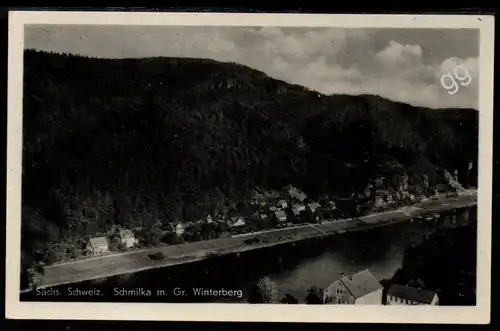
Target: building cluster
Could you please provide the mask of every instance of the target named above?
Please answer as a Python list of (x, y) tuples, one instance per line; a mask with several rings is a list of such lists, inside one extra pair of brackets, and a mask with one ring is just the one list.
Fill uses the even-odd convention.
[[(200, 224), (213, 224), (226, 229), (221, 235), (221, 237), (230, 237), (232, 233), (239, 233), (251, 231), (255, 228), (253, 222), (257, 221), (271, 221), (278, 227), (285, 227), (300, 223), (317, 222), (323, 219), (323, 212), (327, 210), (332, 211), (336, 209), (336, 204), (332, 201), (325, 201), (322, 206), (319, 202), (311, 200), (305, 193), (289, 184), (281, 192), (273, 191), (252, 191), (247, 213), (233, 213), (231, 216), (224, 212), (214, 216), (207, 214), (199, 220), (192, 222), (174, 222), (167, 224), (168, 228), (164, 231), (173, 233), (180, 237), (184, 235), (190, 227)], [(104, 236), (92, 238), (88, 241), (87, 248), (88, 255), (92, 256), (105, 253), (109, 251), (108, 239)], [(131, 230), (122, 229), (118, 232), (124, 248), (127, 249), (135, 246), (138, 242)], [(303, 217), (302, 213), (306, 213), (309, 217)]]
[(323, 292), (323, 304), (343, 304), (366, 305), (439, 305), (439, 300), (438, 296), (435, 292), (428, 290), (405, 285), (391, 284), (384, 292), (384, 288), (369, 270), (367, 269), (356, 273), (342, 276), (327, 287)]
[[(177, 222), (169, 223), (166, 232), (171, 232), (178, 236), (183, 236), (187, 229), (197, 224), (211, 224), (218, 225), (218, 229), (225, 228), (220, 237), (229, 237), (233, 234), (254, 231), (254, 222), (265, 221), (273, 221), (269, 227), (277, 226), (279, 228), (290, 226), (295, 224), (325, 221), (332, 221), (335, 216), (336, 206), (335, 202), (324, 198), (321, 204), (308, 197), (304, 192), (289, 184), (280, 192), (276, 191), (252, 190), (249, 206), (247, 212), (234, 212), (229, 215), (226, 211), (213, 216), (209, 214), (194, 222)], [(367, 186), (364, 195), (374, 199), (375, 207), (380, 207), (398, 200), (405, 199), (415, 200), (415, 195), (419, 195), (419, 187), (415, 185), (408, 185), (408, 177), (404, 175), (400, 178), (398, 190), (394, 191), (384, 190), (384, 178), (379, 178)], [(89, 240), (87, 246), (88, 255), (97, 255), (109, 251), (108, 241), (106, 237), (97, 237)], [(131, 230), (120, 230), (120, 236), (123, 247), (127, 249), (136, 246), (137, 242)], [(450, 184), (442, 184), (437, 190), (449, 191)], [(428, 178), (424, 176), (424, 186), (428, 184)]]
[(322, 211), (336, 209), (334, 201), (329, 201), (323, 206), (319, 203), (309, 198), (305, 193), (289, 184), (281, 193), (277, 192), (260, 192), (254, 191), (251, 203), (254, 208), (254, 217), (262, 219), (272, 219), (276, 221), (280, 227), (293, 225), (295, 223), (300, 223), (300, 218), (302, 213), (310, 212), (311, 217), (306, 221), (310, 222), (314, 221), (316, 222), (322, 219)]

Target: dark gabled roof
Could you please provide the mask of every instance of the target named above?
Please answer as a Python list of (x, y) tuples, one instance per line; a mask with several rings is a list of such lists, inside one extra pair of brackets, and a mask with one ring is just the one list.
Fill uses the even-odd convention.
[(349, 291), (354, 297), (359, 298), (364, 296), (379, 289), (383, 288), (381, 284), (378, 281), (368, 269), (366, 269), (357, 273), (341, 277), (340, 280)]
[(393, 296), (400, 298), (422, 303), (426, 304), (430, 304), (436, 294), (435, 292), (428, 290), (416, 288), (414, 287), (397, 284), (392, 284), (388, 289), (387, 294)]

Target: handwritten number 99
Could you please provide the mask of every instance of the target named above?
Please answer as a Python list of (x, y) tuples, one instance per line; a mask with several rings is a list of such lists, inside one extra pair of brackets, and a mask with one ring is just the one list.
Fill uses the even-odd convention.
[(459, 88), (460, 88), (457, 82), (457, 79), (460, 83), (460, 85), (465, 87), (471, 83), (472, 79), (471, 75), (467, 69), (457, 64), (453, 71), (453, 76), (451, 73), (447, 73), (441, 76), (441, 84), (448, 92), (448, 94), (452, 95), (458, 92)]

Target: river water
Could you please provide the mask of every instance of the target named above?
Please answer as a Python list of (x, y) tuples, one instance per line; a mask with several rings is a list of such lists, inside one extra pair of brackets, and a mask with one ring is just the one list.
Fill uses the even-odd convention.
[[(424, 237), (440, 228), (454, 226), (464, 217), (452, 217), (460, 213), (456, 211), (440, 217), (424, 220), (415, 220), (363, 231), (342, 234), (323, 239), (314, 239), (292, 244), (285, 244), (270, 248), (240, 254), (230, 255), (184, 265), (150, 270), (133, 274), (113, 277), (102, 280), (56, 287), (60, 295), (38, 295), (34, 292), (22, 296), (21, 300), (54, 301), (89, 301), (132, 302), (245, 302), (250, 284), (265, 276), (269, 277), (274, 283), (281, 297), (288, 293), (294, 296), (302, 303), (311, 285), (324, 288), (344, 274), (357, 272), (369, 268), (378, 280), (391, 278), (397, 269), (401, 267), (406, 247), (419, 243)], [(241, 290), (242, 296), (219, 297), (194, 295), (192, 288), (218, 289)], [(96, 289), (100, 291), (101, 296), (67, 295), (76, 288), (81, 290)], [(467, 211), (467, 215), (475, 215), (475, 207), (460, 212)], [(176, 295), (174, 289), (179, 293), (179, 289), (185, 290), (187, 295)], [(135, 291), (125, 293), (119, 290)]]

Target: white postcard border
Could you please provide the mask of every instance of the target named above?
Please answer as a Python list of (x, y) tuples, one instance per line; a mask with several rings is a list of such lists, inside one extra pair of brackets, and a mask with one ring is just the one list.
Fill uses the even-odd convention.
[[(67, 12), (33, 11), (21, 12), (9, 12), (8, 97), (7, 181), (6, 271), (6, 317), (18, 319), (135, 320), (208, 321), (321, 322), (368, 323), (439, 323), (462, 324), (488, 324), (490, 319), (492, 156), (493, 134), (493, 94), (494, 16), (460, 15), (374, 15), (272, 14), (196, 13)], [(157, 303), (59, 303), (21, 302), (19, 298), (21, 193), (22, 137), (22, 108), (24, 24), (158, 25), (260, 26), (371, 28), (475, 28), (480, 30), (480, 54), (479, 99), (480, 123), (478, 214), (477, 305), (472, 307), (377, 306), (253, 304), (179, 304)]]

